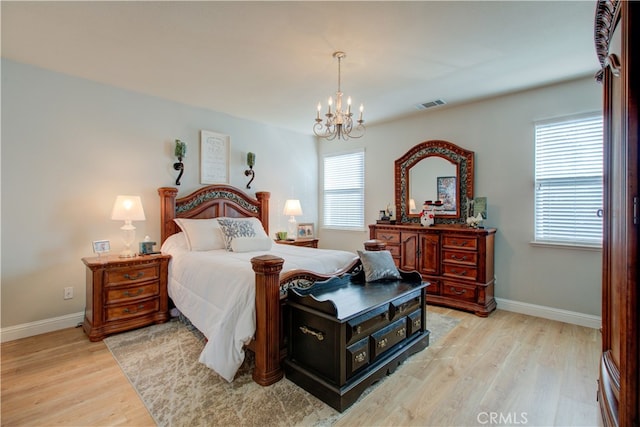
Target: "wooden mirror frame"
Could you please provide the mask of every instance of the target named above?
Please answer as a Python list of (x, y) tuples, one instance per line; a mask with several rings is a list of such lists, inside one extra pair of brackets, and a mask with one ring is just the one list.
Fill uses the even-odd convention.
[(436, 215), (435, 224), (452, 224), (465, 222), (468, 209), (468, 200), (473, 199), (474, 191), (474, 152), (462, 148), (450, 142), (442, 140), (428, 140), (414, 146), (401, 157), (395, 161), (395, 199), (398, 221), (402, 223), (419, 223), (420, 214), (409, 214), (409, 171), (415, 164), (428, 157), (438, 156), (456, 165), (457, 173), (457, 203), (455, 215)]

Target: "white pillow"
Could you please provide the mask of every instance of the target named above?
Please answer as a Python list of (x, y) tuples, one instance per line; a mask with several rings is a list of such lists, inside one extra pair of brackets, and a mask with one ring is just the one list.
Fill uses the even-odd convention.
[(215, 218), (209, 219), (195, 219), (175, 218), (174, 220), (185, 234), (188, 246), (190, 251), (204, 251), (225, 248), (225, 241), (218, 222)]
[(235, 237), (231, 242), (231, 250), (234, 252), (246, 252), (263, 251), (267, 251), (271, 249), (272, 245), (272, 240), (268, 237)]
[(235, 239), (241, 237), (249, 237), (268, 238), (268, 237), (261, 223), (258, 219), (253, 217), (245, 218), (232, 218), (222, 217), (217, 219), (219, 224), (224, 238), (225, 246), (228, 251), (232, 251), (231, 243)]

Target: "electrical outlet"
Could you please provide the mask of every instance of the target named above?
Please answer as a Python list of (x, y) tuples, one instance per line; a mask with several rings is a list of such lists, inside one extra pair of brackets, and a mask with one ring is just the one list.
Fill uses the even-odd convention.
[(64, 290), (64, 297), (63, 297), (65, 300), (72, 299), (74, 291), (73, 293), (74, 288), (72, 287), (65, 287)]

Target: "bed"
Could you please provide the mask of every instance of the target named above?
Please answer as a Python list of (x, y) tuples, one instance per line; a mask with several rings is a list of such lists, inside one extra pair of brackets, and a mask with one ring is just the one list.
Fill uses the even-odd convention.
[[(265, 386), (279, 381), (283, 376), (281, 361), (286, 355), (286, 349), (282, 311), (289, 287), (305, 288), (320, 280), (326, 280), (331, 277), (355, 273), (362, 268), (356, 253), (274, 244), (269, 237), (269, 192), (256, 192), (255, 198), (234, 187), (227, 185), (209, 185), (177, 199), (177, 188), (163, 187), (158, 189), (161, 201), (161, 235), (162, 251), (172, 255), (169, 271), (169, 295), (176, 306), (208, 339), (200, 360), (230, 382), (244, 355), (244, 348), (255, 352), (255, 367), (252, 375), (255, 382)], [(257, 238), (238, 238), (225, 241), (225, 249), (200, 246), (206, 250), (190, 250), (201, 243), (189, 239), (195, 233), (184, 224), (204, 224), (221, 222), (212, 218), (221, 219), (233, 225), (252, 223), (254, 227), (263, 229), (268, 242)]]

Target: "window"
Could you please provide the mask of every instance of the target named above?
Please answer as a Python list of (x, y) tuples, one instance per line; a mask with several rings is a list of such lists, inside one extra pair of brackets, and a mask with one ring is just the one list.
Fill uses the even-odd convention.
[(602, 246), (602, 223), (601, 212), (603, 200), (603, 125), (601, 116), (591, 115), (535, 124), (535, 242), (588, 246)]
[(324, 170), (323, 211), (323, 226), (329, 228), (360, 230), (364, 229), (364, 149), (354, 152), (335, 154), (329, 154), (324, 157)]

